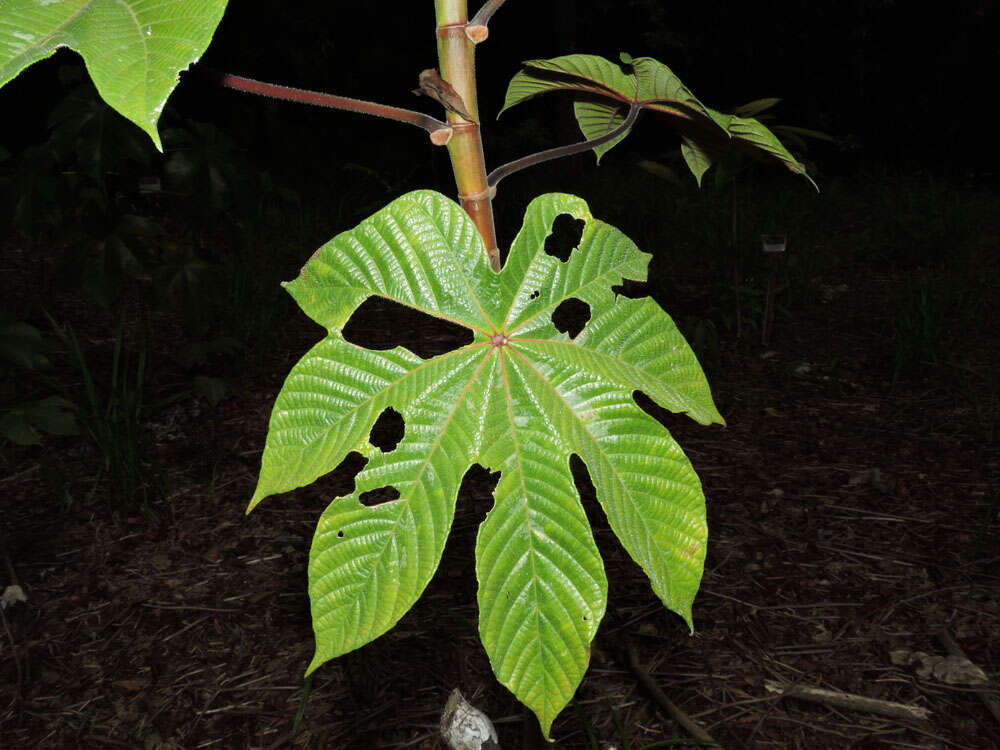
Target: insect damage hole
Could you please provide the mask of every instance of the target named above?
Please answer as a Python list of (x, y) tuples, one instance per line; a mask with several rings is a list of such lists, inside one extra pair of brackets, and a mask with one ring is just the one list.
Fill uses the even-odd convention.
[(623, 279), (622, 284), (612, 286), (612, 291), (619, 296), (631, 299), (640, 299), (650, 295), (650, 287), (647, 281), (639, 281), (631, 279)]
[(585, 224), (584, 220), (574, 219), (570, 214), (561, 214), (554, 219), (551, 233), (545, 240), (544, 249), (547, 254), (556, 258), (563, 262), (567, 261), (573, 251), (579, 246)]
[(389, 486), (366, 491), (361, 493), (358, 499), (360, 504), (366, 507), (373, 508), (399, 499), (400, 493), (395, 487)]
[(378, 417), (371, 430), (369, 441), (374, 447), (378, 448), (385, 454), (395, 449), (405, 434), (405, 423), (401, 415), (393, 408), (387, 407)]
[(672, 432), (677, 428), (686, 426), (688, 422), (684, 415), (672, 412), (658, 404), (644, 392), (636, 390), (632, 394), (634, 402), (644, 412), (655, 420), (663, 427)]
[(567, 333), (573, 340), (577, 337), (591, 318), (591, 310), (588, 304), (577, 298), (569, 298), (560, 303), (552, 313), (552, 322), (559, 332)]
[(372, 296), (359, 305), (344, 327), (343, 336), (350, 343), (371, 349), (384, 350), (402, 346), (424, 359), (440, 355), (472, 343), (473, 335), (470, 329), (432, 316), (383, 298)]

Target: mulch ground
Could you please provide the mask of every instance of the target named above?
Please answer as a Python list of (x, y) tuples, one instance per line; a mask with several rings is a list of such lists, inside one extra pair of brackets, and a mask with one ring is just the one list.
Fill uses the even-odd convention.
[[(946, 655), (937, 635), (945, 628), (973, 662), (1000, 684), (1000, 526), (981, 531), (1000, 463), (997, 442), (989, 442), (989, 419), (941, 380), (889, 384), (884, 300), (900, 279), (860, 270), (835, 281), (843, 293), (778, 323), (770, 348), (723, 345), (713, 387), (728, 428), (704, 428), (676, 416), (660, 414), (700, 472), (708, 501), (711, 541), (704, 582), (695, 606), (695, 635), (661, 605), (608, 528), (581, 473), (580, 482), (610, 579), (608, 612), (594, 643), (590, 671), (552, 731), (556, 748), (640, 748), (687, 735), (644, 688), (627, 652), (682, 711), (726, 748), (1000, 747), (1000, 726), (974, 688), (924, 675), (889, 658), (896, 649)], [(474, 564), (475, 529), (491, 505), (491, 477), (471, 470), (440, 570), (414, 609), (387, 636), (318, 670), (297, 736), (289, 738), (312, 648), (305, 572), (313, 525), (330, 498), (350, 490), (352, 473), (345, 468), (312, 487), (266, 502), (247, 519), (242, 515), (255, 483), (271, 403), (287, 368), (320, 333), (300, 322), (262, 373), (215, 409), (187, 400), (155, 416), (146, 436), (151, 456), (161, 470), (165, 496), (148, 507), (112, 507), (99, 487), (91, 492), (97, 457), (78, 440), (50, 441), (48, 449), (8, 449), (0, 491), (0, 528), (6, 541), (0, 583), (20, 582), (28, 600), (5, 611), (0, 634), (0, 745), (4, 748), (441, 748), (436, 724), (454, 687), (493, 719), (505, 748), (533, 746), (520, 705), (496, 682), (477, 636)], [(767, 683), (819, 687), (926, 708), (927, 720), (889, 718), (777, 695), (766, 688)], [(67, 478), (74, 501), (67, 509), (45, 474), (58, 470)], [(984, 328), (981, 356), (994, 359), (998, 336)]]

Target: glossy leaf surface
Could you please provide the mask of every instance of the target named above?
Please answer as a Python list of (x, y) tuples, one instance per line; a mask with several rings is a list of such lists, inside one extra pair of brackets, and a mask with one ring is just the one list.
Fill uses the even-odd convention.
[[(702, 176), (712, 163), (734, 147), (775, 158), (790, 170), (811, 180), (804, 167), (781, 143), (774, 133), (754, 118), (723, 114), (704, 106), (668, 67), (650, 57), (634, 58), (631, 65), (619, 65), (599, 56), (576, 54), (551, 59), (527, 61), (510, 82), (502, 112), (516, 104), (544, 93), (570, 90), (575, 96), (574, 111), (583, 135), (588, 140), (598, 138), (620, 126), (624, 121), (633, 100), (644, 109), (669, 116), (682, 137), (682, 155), (700, 185)], [(593, 149), (598, 160), (625, 137), (627, 133)], [(747, 105), (748, 111), (759, 112), (773, 105), (778, 100), (760, 100)]]
[[(588, 666), (589, 647), (606, 607), (607, 585), (602, 564), (570, 471), (570, 456), (579, 455), (586, 464), (612, 528), (645, 571), (662, 602), (691, 623), (691, 605), (700, 581), (707, 542), (704, 501), (697, 474), (668, 432), (636, 405), (633, 394), (640, 390), (671, 411), (685, 412), (701, 423), (721, 422), (698, 362), (669, 317), (652, 300), (619, 298), (611, 288), (626, 278), (644, 280), (649, 258), (618, 230), (593, 218), (582, 199), (551, 193), (532, 202), (502, 272), (492, 272), (476, 228), (458, 205), (437, 193), (418, 191), (404, 196), (321, 248), (287, 287), (302, 309), (329, 332), (292, 370), (276, 401), (252, 508), (266, 496), (305, 485), (334, 469), (353, 450), (368, 458), (351, 495), (333, 499), (321, 517), (312, 546), (309, 570), (316, 653), (310, 668), (367, 643), (393, 626), (417, 600), (440, 562), (462, 477), (474, 462), (500, 474), (494, 506), (479, 529), (476, 556), (481, 637), (499, 680), (536, 713), (545, 732), (572, 696)], [(361, 302), (374, 294), (472, 329), (473, 343), (425, 361), (402, 347), (376, 352), (344, 341), (341, 329)], [(584, 220), (581, 242), (564, 262), (544, 252), (545, 241), (560, 213)], [(381, 413), (390, 407), (402, 416), (406, 428), (398, 445), (387, 453), (368, 442), (371, 428)], [(587, 303), (592, 316), (575, 339), (556, 331), (551, 313), (569, 298)], [(364, 503), (366, 493), (387, 488), (392, 497), (374, 506)]]
[(207, 47), (226, 7), (226, 0), (4, 0), (0, 14), (0, 86), (10, 80), (30, 64), (51, 56), (59, 47), (70, 47), (81, 55), (100, 94), (107, 103), (148, 133), (157, 147), (161, 148), (156, 123), (169, 95), (178, 82), (178, 73), (200, 58)]

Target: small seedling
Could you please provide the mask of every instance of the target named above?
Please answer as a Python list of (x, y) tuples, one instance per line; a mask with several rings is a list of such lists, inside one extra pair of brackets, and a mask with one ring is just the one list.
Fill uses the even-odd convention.
[[(251, 509), (267, 497), (313, 483), (355, 452), (368, 460), (351, 495), (333, 499), (320, 518), (310, 553), (309, 583), (316, 651), (307, 673), (387, 632), (414, 605), (440, 563), (463, 476), (474, 463), (500, 474), (493, 507), (479, 529), (476, 552), (480, 635), (498, 679), (537, 715), (545, 736), (586, 673), (592, 639), (605, 612), (608, 582), (569, 467), (572, 455), (583, 459), (612, 529), (646, 574), (662, 603), (692, 625), (691, 607), (701, 579), (707, 544), (705, 503), (698, 475), (670, 433), (636, 404), (636, 392), (703, 424), (722, 424), (699, 363), (669, 316), (651, 298), (629, 299), (615, 292), (626, 280), (645, 281), (650, 257), (621, 232), (593, 216), (585, 200), (566, 194), (541, 195), (531, 203), (511, 248), (498, 247), (492, 207), (501, 180), (520, 169), (589, 150), (600, 159), (631, 132), (641, 113), (680, 132), (682, 157), (699, 183), (711, 164), (733, 149), (757, 153), (809, 179), (804, 167), (757, 118), (709, 109), (659, 60), (623, 54), (618, 62), (585, 53), (528, 61), (510, 82), (502, 112), (542, 93), (570, 91), (584, 141), (527, 156), (487, 172), (473, 60), (476, 45), (489, 40), (489, 20), (504, 0), (488, 0), (470, 19), (465, 0), (435, 0), (438, 67), (414, 74), (422, 100), (441, 106), (441, 116), (246, 79), (238, 75), (201, 71), (203, 80), (251, 93), (387, 118), (425, 129), (432, 143), (449, 149), (459, 201), (425, 189), (401, 196), (319, 249), (285, 289), (327, 333), (293, 368), (276, 399)], [(196, 61), (208, 45), (226, 5), (225, 0), (97, 0), (87, 3), (39, 3), (34, 0), (7, 0), (0, 32), (0, 84), (62, 45), (79, 50), (102, 97), (160, 144), (156, 123), (179, 72)], [(361, 304), (374, 295), (466, 328), (470, 342), (427, 360), (402, 347), (378, 352), (346, 341), (342, 329)], [(545, 240), (562, 214), (584, 223), (580, 242), (564, 261), (545, 253)], [(369, 441), (374, 422), (390, 409), (403, 417), (404, 437), (386, 452)], [(584, 328), (572, 336), (557, 331), (552, 315), (568, 302), (590, 312)]]

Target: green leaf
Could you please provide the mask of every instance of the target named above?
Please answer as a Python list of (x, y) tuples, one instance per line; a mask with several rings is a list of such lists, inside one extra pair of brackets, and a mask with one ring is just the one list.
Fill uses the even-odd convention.
[(729, 122), (728, 131), (737, 145), (750, 146), (755, 150), (767, 153), (783, 163), (789, 170), (802, 175), (818, 190), (816, 184), (808, 174), (804, 165), (797, 160), (768, 128), (755, 119), (740, 117), (733, 115)]
[(699, 187), (701, 187), (703, 175), (710, 167), (712, 163), (712, 158), (703, 150), (699, 146), (694, 140), (687, 138), (682, 138), (681, 152), (685, 162), (694, 176)]
[(143, 134), (100, 99), (94, 89), (88, 85), (82, 85), (71, 91), (49, 116), (48, 123), (52, 133), (51, 142), (60, 154), (74, 154), (81, 169), (95, 180), (102, 184), (108, 172), (119, 171), (128, 161), (147, 166), (150, 160), (150, 145)]
[(516, 104), (544, 93), (563, 90), (572, 91), (585, 91), (612, 97), (624, 102), (632, 102), (635, 90), (635, 77), (623, 72), (620, 66), (596, 55), (576, 54), (545, 60), (531, 60), (524, 63), (524, 69), (515, 75), (511, 81), (500, 114)]
[[(765, 111), (778, 103), (779, 99), (763, 99), (748, 103), (738, 111), (741, 116), (723, 114), (704, 106), (669, 68), (653, 58), (645, 57), (631, 59), (634, 76), (624, 73), (620, 66), (599, 56), (578, 54), (545, 60), (532, 60), (524, 63), (524, 69), (514, 76), (509, 86), (503, 110), (540, 94), (562, 90), (575, 92), (574, 111), (582, 133), (587, 140), (599, 138), (623, 124), (633, 100), (642, 108), (670, 117), (681, 136), (683, 157), (700, 185), (705, 171), (732, 147), (765, 154), (778, 160), (791, 170), (806, 177), (815, 186), (804, 167), (781, 143), (771, 130), (749, 115)], [(593, 149), (598, 160), (625, 137), (627, 133)]]
[(0, 322), (0, 363), (8, 364), (25, 370), (34, 371), (47, 369), (52, 366), (45, 355), (53, 348), (52, 342), (35, 327), (21, 321)]
[[(580, 97), (574, 103), (574, 113), (585, 140), (595, 139), (621, 126), (628, 117), (628, 107), (619, 105), (610, 104), (605, 100)], [(632, 129), (603, 144), (596, 146), (593, 150), (599, 164), (603, 156), (612, 148), (625, 139)]]
[(197, 61), (205, 51), (226, 7), (226, 0), (160, 0), (154, 3), (143, 0), (6, 0), (0, 20), (0, 86), (12, 79), (26, 67), (50, 56), (60, 47), (69, 47), (80, 53), (101, 96), (114, 108), (148, 133), (157, 147), (161, 149), (156, 123), (168, 97), (178, 81), (178, 73)]
[[(707, 110), (668, 67), (651, 58), (628, 58), (634, 73), (623, 72), (620, 66), (599, 56), (578, 54), (543, 60), (532, 60), (524, 63), (524, 70), (515, 75), (509, 86), (503, 111), (528, 98), (552, 91), (565, 90), (579, 92), (574, 108), (577, 119), (586, 140), (595, 139), (620, 126), (626, 118), (633, 100), (644, 108), (684, 118), (700, 115), (704, 123), (712, 125)], [(614, 146), (627, 136), (627, 132), (612, 141), (593, 148), (598, 160)]]
[(831, 143), (837, 143), (836, 138), (824, 132), (812, 129), (795, 126), (783, 125), (778, 125), (773, 128), (774, 131), (783, 134), (792, 134), (807, 138), (819, 140)]
[(744, 117), (753, 117), (769, 110), (781, 102), (780, 98), (769, 97), (771, 98), (763, 98), (749, 102), (739, 107), (735, 110), (735, 114)]
[[(606, 608), (607, 581), (569, 466), (572, 454), (584, 459), (613, 530), (647, 575), (663, 603), (691, 623), (691, 605), (701, 578), (707, 540), (704, 501), (698, 477), (670, 434), (637, 406), (633, 395), (640, 390), (666, 408), (705, 423), (721, 423), (699, 364), (669, 317), (652, 300), (620, 298), (612, 288), (628, 279), (644, 280), (649, 258), (619, 231), (593, 217), (584, 200), (552, 193), (532, 202), (500, 274), (489, 269), (482, 240), (464, 210), (442, 195), (422, 190), (404, 196), (321, 248), (287, 287), (302, 309), (328, 332), (293, 368), (276, 400), (252, 508), (265, 497), (306, 485), (337, 467), (351, 451), (368, 459), (350, 495), (334, 499), (321, 516), (311, 549), (309, 574), (316, 652), (308, 670), (368, 642), (392, 627), (414, 603), (439, 565), (463, 475), (475, 462), (499, 474), (494, 506), (478, 531), (476, 572), (479, 583), (480, 635), (499, 680), (536, 713), (546, 734), (586, 672), (590, 644)], [(404, 348), (374, 351), (345, 341), (342, 328), (359, 305), (373, 294), (472, 329), (473, 342), (426, 361)], [(564, 263), (545, 252), (545, 241), (561, 213), (585, 222), (580, 244)], [(385, 452), (368, 441), (374, 422), (389, 407), (403, 416), (405, 434), (395, 448)], [(592, 318), (574, 339), (556, 330), (551, 315), (568, 298), (588, 304)]]
[(60, 397), (52, 396), (44, 399), (24, 402), (16, 405), (0, 416), (0, 436), (18, 445), (36, 445), (41, 443), (40, 433), (65, 436), (79, 434), (79, 428), (74, 412), (75, 407), (68, 401)]

